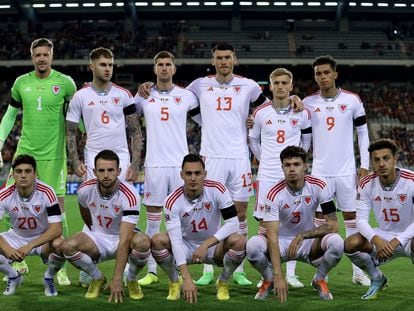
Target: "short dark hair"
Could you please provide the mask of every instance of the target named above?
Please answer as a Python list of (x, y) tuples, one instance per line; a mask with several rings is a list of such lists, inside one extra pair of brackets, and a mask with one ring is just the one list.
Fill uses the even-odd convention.
[(314, 68), (317, 66), (329, 64), (333, 70), (336, 71), (337, 64), (335, 59), (332, 56), (328, 55), (324, 55), (316, 58), (314, 60), (312, 64), (312, 67)]
[(386, 138), (383, 138), (376, 140), (369, 145), (368, 150), (371, 156), (374, 151), (382, 149), (390, 149), (393, 156), (395, 156), (396, 155), (398, 151), (398, 147), (394, 140)]
[(198, 162), (202, 164), (203, 169), (205, 169), (205, 164), (203, 160), (199, 155), (193, 154), (188, 154), (183, 158), (182, 167), (183, 170), (185, 163), (189, 162), (192, 163), (196, 163)]
[(158, 59), (165, 58), (170, 58), (173, 64), (175, 64), (175, 57), (171, 52), (165, 51), (159, 51), (154, 57), (154, 61), (153, 59), (154, 65), (155, 65)]
[(212, 48), (212, 55), (214, 55), (214, 53), (216, 50), (223, 51), (229, 50), (233, 52), (234, 56), (235, 54), (235, 48), (230, 44), (226, 42), (222, 42), (217, 44)]
[(13, 171), (18, 165), (24, 164), (28, 164), (32, 166), (35, 172), (36, 170), (36, 161), (34, 157), (30, 155), (26, 154), (20, 154), (22, 155), (18, 155), (13, 161), (12, 163), (12, 167)]
[(52, 41), (46, 38), (39, 38), (35, 40), (31, 43), (30, 52), (30, 54), (33, 55), (33, 50), (38, 47), (46, 46), (50, 48), (53, 55), (53, 45)]
[(111, 161), (116, 161), (117, 165), (118, 168), (119, 166), (120, 161), (118, 155), (114, 152), (111, 150), (105, 149), (101, 151), (95, 156), (94, 163), (95, 168), (96, 166), (96, 164), (99, 159), (101, 159)]
[(92, 50), (89, 55), (89, 60), (91, 61), (99, 59), (102, 55), (105, 58), (109, 59), (114, 58), (114, 56), (111, 50), (108, 49), (103, 47), (99, 47), (97, 48)]
[(302, 158), (303, 162), (306, 163), (307, 159), (307, 155), (306, 151), (302, 148), (297, 146), (289, 146), (282, 150), (282, 151), (280, 154), (280, 159), (283, 165), (283, 160), (286, 159), (296, 157), (298, 157)]

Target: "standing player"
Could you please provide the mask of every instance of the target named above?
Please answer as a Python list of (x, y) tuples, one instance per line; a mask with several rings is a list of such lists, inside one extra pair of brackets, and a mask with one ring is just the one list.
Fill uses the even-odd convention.
[[(345, 241), (345, 252), (352, 262), (367, 272), (371, 279), (371, 285), (367, 292), (363, 295), (361, 299), (376, 299), (378, 294), (387, 284), (387, 279), (377, 266), (397, 257), (410, 257), (413, 261), (414, 237), (414, 211), (413, 207), (414, 187), (414, 172), (396, 167), (398, 158), (397, 152), (398, 148), (393, 140), (387, 139), (379, 139), (368, 146), (374, 171), (360, 181), (358, 192), (359, 196), (357, 208), (357, 228), (359, 232), (348, 237)], [(379, 226), (373, 229), (369, 222), (371, 209)]]
[(180, 284), (176, 265), (182, 274), (183, 282), (182, 287), (185, 300), (190, 303), (197, 303), (197, 289), (188, 268), (188, 264), (214, 263), (223, 267), (223, 271), (216, 283), (218, 300), (226, 300), (230, 298), (228, 288), (228, 280), (234, 271), (241, 263), (245, 256), (245, 238), (237, 232), (239, 227), (236, 209), (229, 193), (225, 186), (218, 182), (205, 179), (207, 173), (202, 159), (198, 155), (189, 154), (183, 158), (181, 176), (185, 184), (170, 194), (165, 201), (164, 208), (167, 232), (155, 234), (151, 242), (153, 255), (157, 262), (168, 276), (170, 280), (168, 300), (178, 300), (180, 296)]
[[(66, 193), (67, 163), (66, 156), (65, 121), (64, 116), (66, 112), (67, 104), (76, 90), (75, 84), (71, 78), (51, 68), (53, 57), (53, 43), (44, 37), (33, 41), (30, 49), (34, 70), (17, 78), (11, 90), (11, 100), (9, 105), (0, 125), (0, 149), (13, 127), (19, 108), (23, 110), (23, 116), (21, 134), (15, 155), (30, 154), (37, 160), (37, 174), (38, 178), (55, 189), (62, 214), (64, 236), (68, 236), (68, 230), (64, 207), (64, 197)], [(58, 272), (58, 284), (69, 286), (70, 282), (66, 274), (66, 268)], [(27, 265), (23, 262), (18, 268), (23, 273), (28, 271)]]
[[(86, 180), (93, 178), (94, 158), (103, 149), (111, 149), (119, 156), (121, 171), (120, 179), (132, 182), (136, 180), (138, 176), (141, 145), (141, 135), (140, 126), (135, 107), (133, 97), (129, 91), (111, 82), (113, 71), (114, 58), (112, 52), (108, 49), (100, 47), (91, 51), (89, 56), (90, 62), (90, 68), (93, 74), (93, 80), (75, 94), (69, 105), (68, 113), (66, 117), (67, 125), (68, 152), (77, 176), (86, 176)], [(76, 135), (78, 124), (81, 119), (84, 123), (87, 136), (85, 151), (85, 163), (80, 162), (77, 150)], [(132, 141), (132, 161), (128, 148), (126, 126)]]
[[(355, 221), (357, 178), (361, 178), (368, 173), (369, 163), (369, 156), (368, 152), (369, 138), (364, 107), (358, 95), (336, 87), (336, 80), (338, 76), (336, 69), (336, 61), (329, 55), (316, 58), (313, 63), (314, 76), (320, 90), (314, 94), (304, 99), (305, 108), (311, 112), (312, 128), (313, 154), (312, 175), (326, 178), (331, 191), (335, 196), (338, 207), (343, 213), (347, 237), (357, 232)], [(352, 282), (366, 286), (370, 286), (370, 281), (360, 268), (354, 265)], [(361, 165), (357, 173), (354, 146), (354, 126), (356, 130), (361, 158)], [(317, 214), (317, 222), (324, 223), (320, 210)]]
[(129, 261), (127, 283), (130, 299), (143, 299), (143, 294), (137, 281), (137, 274), (145, 265), (150, 254), (150, 239), (144, 234), (140, 232), (134, 232), (135, 226), (138, 222), (140, 202), (139, 196), (131, 185), (118, 179), (121, 173), (119, 165), (120, 161), (117, 155), (112, 150), (103, 150), (95, 156), (94, 171), (96, 178), (83, 183), (78, 190), (78, 198), (81, 215), (86, 225), (82, 232), (78, 233), (64, 241), (61, 248), (66, 259), (77, 268), (87, 273), (93, 279), (85, 296), (87, 298), (97, 298), (108, 281), (95, 263), (115, 259), (115, 267), (110, 287), (111, 293), (108, 301), (122, 302), (123, 291), (122, 286), (122, 277), (127, 261)]
[[(305, 149), (295, 146), (289, 146), (281, 152), (280, 157), (285, 178), (274, 185), (267, 194), (265, 207), (261, 224), (266, 230), (266, 235), (257, 235), (248, 240), (246, 250), (248, 259), (251, 263), (260, 273), (264, 280), (262, 286), (257, 293), (254, 299), (265, 299), (274, 287), (281, 303), (286, 300), (287, 292), (286, 284), (283, 278), (281, 266), (281, 261), (299, 260), (310, 264), (318, 268), (311, 284), (319, 291), (320, 299), (329, 300), (333, 299), (332, 295), (329, 290), (325, 278), (330, 270), (337, 265), (343, 255), (343, 241), (338, 232), (338, 224), (335, 205), (327, 183), (323, 180), (310, 175), (304, 176), (307, 168)], [(318, 227), (314, 224), (315, 212), (320, 203), (326, 222)]]
[(63, 240), (61, 236), (62, 232), (62, 224), (61, 213), (56, 195), (52, 188), (36, 178), (36, 160), (31, 156), (23, 154), (17, 156), (12, 163), (12, 175), (14, 183), (0, 191), (0, 220), (7, 213), (10, 218), (12, 227), (9, 231), (0, 233), (0, 272), (7, 275), (7, 285), (3, 295), (14, 295), (17, 287), (21, 285), (24, 277), (10, 265), (8, 261), (22, 261), (28, 256), (36, 255), (40, 257), (49, 264), (43, 280), (46, 296), (57, 296), (57, 291), (54, 284), (54, 275), (63, 266), (65, 259), (61, 254), (56, 253), (56, 249)]
[[(150, 96), (145, 99), (137, 94), (135, 99), (138, 115), (144, 115), (146, 131), (146, 149), (144, 195), (143, 202), (147, 211), (147, 220), (146, 233), (150, 238), (159, 231), (162, 218), (162, 206), (167, 195), (180, 186), (182, 182), (180, 175), (180, 167), (183, 157), (188, 154), (187, 133), (186, 123), (188, 112), (192, 116), (199, 115), (198, 101), (193, 93), (175, 85), (172, 80), (176, 70), (174, 55), (166, 51), (161, 51), (154, 56), (154, 72), (157, 77), (157, 82), (150, 89)], [(148, 274), (138, 281), (140, 285), (146, 286), (158, 281), (156, 269), (156, 262), (151, 257), (148, 263)]]
[[(264, 209), (265, 198), (269, 190), (276, 182), (284, 177), (282, 167), (280, 160), (280, 152), (288, 145), (302, 146), (307, 152), (311, 142), (311, 125), (310, 114), (305, 110), (300, 112), (296, 112), (291, 108), (289, 94), (293, 87), (293, 77), (292, 73), (284, 68), (277, 68), (269, 75), (270, 83), (270, 89), (273, 94), (273, 101), (269, 101), (257, 108), (252, 115), (254, 123), (253, 127), (249, 132), (249, 144), (252, 151), (256, 158), (260, 162), (257, 176), (256, 189), (256, 205), (254, 215), (256, 219), (261, 219), (261, 215)], [(289, 285), (296, 288), (300, 288), (304, 286), (298, 279), (295, 273), (296, 262), (292, 261), (287, 263), (287, 269), (286, 278)]]

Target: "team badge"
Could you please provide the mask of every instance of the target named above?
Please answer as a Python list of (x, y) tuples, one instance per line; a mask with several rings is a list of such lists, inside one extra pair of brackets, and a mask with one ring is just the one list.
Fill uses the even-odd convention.
[(300, 120), (296, 119), (291, 118), (290, 121), (291, 126), (294, 128), (298, 126), (299, 122), (299, 121)]
[(407, 194), (397, 194), (397, 197), (400, 204), (404, 205), (406, 203), (407, 199)]
[(303, 199), (304, 204), (307, 206), (309, 206), (312, 202), (312, 197), (310, 196), (304, 196)]
[(36, 214), (40, 214), (41, 210), (41, 205), (33, 205), (32, 210), (33, 208), (33, 210)]
[(116, 205), (113, 206), (114, 213), (117, 217), (118, 216), (121, 210), (121, 207)]
[(61, 89), (62, 88), (58, 85), (53, 85), (52, 87), (52, 91), (54, 95), (58, 95), (60, 93)]
[(348, 107), (348, 105), (346, 104), (339, 104), (338, 107), (340, 111), (344, 113), (344, 111), (345, 113)]
[(113, 104), (118, 105), (120, 102), (120, 98), (118, 97), (113, 97), (112, 100)]
[(236, 94), (239, 94), (241, 90), (241, 86), (235, 86), (234, 85), (233, 90)]
[(203, 209), (207, 212), (209, 213), (212, 209), (212, 203), (210, 202), (203, 202)]
[(179, 105), (180, 103), (181, 105), (182, 99), (182, 98), (177, 96), (174, 96), (173, 99), (175, 104)]

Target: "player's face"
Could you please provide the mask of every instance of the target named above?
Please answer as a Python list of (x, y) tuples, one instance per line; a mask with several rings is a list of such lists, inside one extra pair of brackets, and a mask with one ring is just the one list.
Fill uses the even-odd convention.
[(223, 77), (226, 77), (233, 74), (233, 70), (236, 63), (237, 65), (237, 59), (234, 54), (231, 50), (216, 50), (213, 55), (212, 63), (215, 67), (216, 71), (217, 74)]
[(157, 59), (156, 63), (154, 66), (154, 73), (156, 74), (157, 78), (160, 82), (166, 83), (172, 81), (172, 78), (176, 71), (176, 68), (171, 59), (172, 58), (159, 58), (161, 59)]
[(285, 180), (289, 183), (296, 183), (300, 182), (304, 180), (305, 172), (307, 168), (307, 164), (303, 162), (302, 158), (298, 157), (291, 157), (293, 158), (288, 158), (283, 160), (282, 164), (282, 168), (284, 172)]
[(289, 76), (287, 75), (280, 75), (273, 78), (269, 87), (273, 94), (273, 97), (282, 100), (288, 97), (290, 92), (292, 91), (293, 85), (291, 80)]
[(113, 191), (115, 184), (116, 186), (118, 176), (119, 176), (121, 171), (117, 164), (116, 160), (110, 160), (98, 159), (96, 163), (96, 167), (94, 169), (94, 173), (102, 190), (109, 192)]
[(203, 187), (203, 183), (206, 176), (206, 172), (203, 168), (202, 164), (199, 162), (186, 162), (183, 167), (181, 173), (181, 177), (184, 181), (184, 188), (187, 193), (194, 194), (198, 194), (202, 192)]
[(392, 154), (391, 150), (387, 148), (388, 149), (381, 149), (373, 151), (371, 155), (372, 162), (374, 170), (377, 174), (381, 180), (386, 181), (390, 178), (391, 180), (396, 173), (395, 169), (397, 162), (397, 157)]
[(112, 77), (113, 73), (113, 62), (114, 62), (113, 58), (109, 58), (109, 59), (102, 56), (98, 59), (93, 61), (90, 65), (90, 67), (93, 73), (95, 79), (102, 83), (106, 83), (110, 81)]
[(33, 63), (35, 68), (35, 71), (40, 73), (41, 74), (47, 73), (47, 72), (51, 70), (51, 65), (53, 58), (52, 50), (49, 47), (45, 46), (41, 46), (33, 49), (32, 60)]
[(28, 189), (33, 186), (36, 176), (36, 174), (32, 165), (28, 164), (20, 164), (15, 167), (12, 174), (15, 181), (15, 183), (18, 188), (24, 189)]
[(331, 89), (336, 87), (335, 85), (335, 81), (337, 77), (337, 72), (333, 70), (333, 69), (330, 64), (322, 64), (324, 65), (315, 66), (314, 71), (315, 76), (315, 80), (322, 91), (328, 91)]

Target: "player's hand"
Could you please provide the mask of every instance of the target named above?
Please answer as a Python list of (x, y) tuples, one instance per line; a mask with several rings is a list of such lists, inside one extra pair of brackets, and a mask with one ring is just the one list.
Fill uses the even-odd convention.
[(7, 258), (12, 260), (15, 261), (21, 261), (24, 259), (25, 255), (18, 249), (17, 249), (10, 247), (4, 247), (4, 249), (3, 250)]
[(198, 264), (200, 264), (204, 262), (206, 258), (208, 252), (208, 248), (202, 245), (200, 245), (194, 252), (192, 256), (192, 262)]
[(138, 179), (139, 173), (139, 169), (134, 167), (135, 166), (130, 165), (126, 173), (126, 181), (129, 182), (134, 182)]
[(292, 241), (287, 251), (287, 255), (290, 260), (296, 259), (297, 255), (297, 253), (303, 242), (303, 235), (300, 233), (296, 235), (296, 236)]
[(191, 278), (185, 278), (187, 279), (183, 279), (183, 283), (182, 288), (184, 296), (185, 301), (189, 303), (197, 303), (197, 288), (194, 282)]
[(303, 110), (304, 109), (304, 105), (301, 99), (297, 95), (293, 95), (289, 98), (291, 99), (290, 104), (294, 111), (295, 112), (299, 112)]
[(2, 152), (1, 152), (4, 145), (4, 142), (0, 140), (0, 168), (3, 168), (4, 165), (2, 156)]
[(150, 96), (150, 90), (151, 86), (155, 83), (151, 82), (145, 82), (138, 86), (138, 95), (143, 98), (146, 99)]
[(21, 253), (23, 255), (23, 259), (32, 251), (33, 247), (28, 244), (27, 244), (23, 246), (18, 249)]
[(81, 162), (80, 162), (78, 166), (76, 167), (75, 172), (77, 176), (81, 177), (85, 175), (86, 175), (87, 171), (87, 168), (85, 164)]
[(287, 301), (288, 290), (288, 286), (286, 281), (283, 275), (276, 275), (274, 279), (274, 292), (278, 299), (280, 303), (283, 303)]
[(372, 238), (372, 243), (374, 244), (377, 251), (376, 258), (379, 262), (384, 262), (390, 258), (393, 254), (394, 250), (388, 242), (384, 240), (377, 236), (374, 236), (373, 240)]
[(367, 175), (368, 175), (369, 171), (367, 169), (363, 168), (359, 168), (357, 172), (358, 176), (358, 180), (360, 180)]
[(254, 119), (252, 115), (249, 115), (247, 119), (246, 120), (246, 125), (247, 129), (249, 129), (253, 128), (254, 123)]
[(114, 278), (111, 282), (110, 287), (110, 295), (108, 299), (108, 302), (121, 303), (123, 302), (123, 298), (124, 294), (122, 284), (122, 280), (114, 280)]

